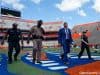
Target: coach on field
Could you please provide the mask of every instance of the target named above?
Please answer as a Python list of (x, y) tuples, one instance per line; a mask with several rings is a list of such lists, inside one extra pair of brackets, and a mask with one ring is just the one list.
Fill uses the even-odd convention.
[(70, 53), (70, 46), (73, 42), (72, 36), (71, 35), (71, 31), (68, 27), (68, 23), (66, 22), (65, 21), (63, 25), (64, 27), (59, 30), (58, 35), (58, 43), (61, 44), (59, 45), (63, 47), (63, 54), (61, 56), (64, 63), (64, 64), (68, 64), (68, 53)]
[(19, 42), (21, 38), (21, 43), (23, 47), (23, 42), (21, 30), (17, 28), (18, 24), (17, 23), (13, 23), (12, 26), (12, 28), (7, 30), (7, 31), (1, 43), (3, 46), (4, 42), (4, 41), (7, 37), (8, 39), (8, 63), (11, 64), (13, 60), (12, 59), (12, 55), (14, 47), (15, 48), (14, 61), (17, 61), (17, 57), (20, 52), (20, 43)]

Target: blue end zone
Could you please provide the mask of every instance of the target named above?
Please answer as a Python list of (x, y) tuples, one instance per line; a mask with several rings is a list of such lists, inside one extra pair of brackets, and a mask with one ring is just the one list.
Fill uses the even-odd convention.
[[(48, 52), (47, 54), (48, 60), (45, 61), (51, 61), (51, 62), (39, 64), (33, 64), (32, 61), (32, 57), (29, 57), (29, 54), (24, 55), (21, 59), (22, 59), (23, 62), (28, 64), (34, 67), (38, 67), (38, 68), (50, 71), (58, 72), (62, 74), (63, 75), (67, 75), (64, 71), (69, 68), (81, 65), (86, 64), (93, 62), (94, 62), (94, 60), (90, 60), (87, 58), (77, 59), (79, 58), (69, 58), (69, 64), (68, 65), (64, 65), (62, 61), (59, 57), (59, 53), (52, 53)], [(71, 56), (74, 57), (76, 56)], [(52, 62), (53, 61), (55, 62)]]
[(15, 75), (11, 73), (9, 71), (8, 73), (7, 66), (7, 56), (4, 54), (0, 54), (1, 61), (0, 62), (0, 75)]
[[(67, 65), (63, 64), (63, 61), (59, 58), (60, 54), (58, 53), (47, 52), (46, 54), (48, 58), (48, 60), (41, 61), (44, 63), (40, 64), (33, 64), (32, 61), (32, 55), (28, 53), (25, 55), (21, 57), (21, 60), (25, 63), (31, 66), (36, 67), (40, 69), (46, 70), (49, 71), (58, 72), (62, 75), (69, 75), (65, 73), (65, 70), (70, 68), (73, 67), (86, 64), (93, 62), (95, 62), (95, 60), (90, 60), (87, 58), (78, 59), (76, 55), (74, 54), (70, 55), (69, 58), (70, 56), (69, 60), (69, 64)], [(9, 72), (8, 73), (7, 66), (7, 56), (4, 54), (0, 54), (0, 60), (1, 58), (0, 65), (0, 75), (16, 75), (14, 74), (13, 74)]]
[[(31, 66), (36, 67), (40, 69), (47, 70), (47, 71), (51, 71), (58, 72), (64, 75), (68, 75), (63, 71), (65, 70), (56, 70), (58, 71), (48, 69), (48, 67), (42, 67), (41, 64), (34, 64), (28, 60), (24, 58), (28, 56), (26, 55), (21, 58), (23, 62)], [(48, 59), (48, 61), (49, 61), (49, 60)]]

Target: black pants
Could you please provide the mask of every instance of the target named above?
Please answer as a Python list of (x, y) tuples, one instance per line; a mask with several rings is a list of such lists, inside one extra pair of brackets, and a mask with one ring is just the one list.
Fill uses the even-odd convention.
[(82, 45), (81, 48), (81, 50), (78, 56), (80, 58), (82, 55), (85, 49), (86, 49), (87, 53), (89, 58), (91, 58), (91, 55), (90, 50), (88, 45)]
[(12, 57), (13, 49), (15, 49), (14, 59), (17, 59), (17, 57), (20, 52), (20, 46), (19, 42), (8, 42), (8, 61), (12, 62)]

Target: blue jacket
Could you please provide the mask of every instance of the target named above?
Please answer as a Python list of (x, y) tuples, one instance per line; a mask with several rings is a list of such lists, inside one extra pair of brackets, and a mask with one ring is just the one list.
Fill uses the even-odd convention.
[[(61, 45), (65, 43), (66, 37), (65, 29), (63, 28), (61, 28), (58, 33), (58, 43), (62, 44)], [(68, 38), (70, 41), (71, 44), (73, 40), (72, 41), (71, 31), (68, 27)]]

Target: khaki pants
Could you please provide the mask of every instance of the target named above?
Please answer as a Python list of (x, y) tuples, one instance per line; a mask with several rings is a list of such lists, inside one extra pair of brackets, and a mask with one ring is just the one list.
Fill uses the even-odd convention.
[(38, 62), (39, 61), (41, 60), (41, 54), (42, 44), (42, 40), (40, 39), (34, 39), (33, 42), (33, 60), (36, 60), (36, 58)]

